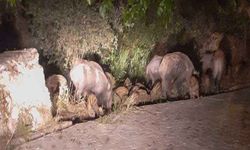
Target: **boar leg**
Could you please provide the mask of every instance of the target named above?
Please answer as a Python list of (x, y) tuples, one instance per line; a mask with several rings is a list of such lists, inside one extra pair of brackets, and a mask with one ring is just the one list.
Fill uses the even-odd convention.
[(167, 82), (165, 78), (163, 81), (162, 79), (162, 94), (163, 98), (167, 98), (167, 92), (166, 94), (167, 90)]
[(153, 89), (154, 85), (155, 85), (156, 81), (155, 79), (152, 79), (151, 83), (148, 87), (150, 88), (148, 89)]
[(210, 84), (214, 84), (210, 81), (212, 80), (210, 76), (208, 74), (204, 74), (202, 77), (202, 90), (205, 95), (210, 94), (212, 85)]
[(189, 92), (189, 96), (191, 99), (195, 99), (197, 96), (197, 98), (200, 96), (196, 95), (199, 93), (195, 93), (196, 91), (195, 90), (197, 89), (193, 89), (197, 86), (195, 85), (191, 85), (191, 77), (188, 82), (187, 80), (187, 87)]
[(218, 79), (214, 79), (214, 85), (216, 94), (217, 93), (219, 93), (220, 87), (220, 81)]
[(173, 80), (167, 79), (166, 79), (162, 81), (162, 92), (163, 98), (172, 98), (172, 94), (171, 93), (173, 86)]
[(107, 93), (101, 93), (103, 94), (99, 94), (97, 97), (97, 104), (100, 108), (101, 107), (105, 109), (105, 113), (107, 114), (111, 112), (112, 102), (113, 101), (109, 101), (107, 97)]
[(150, 89), (152, 89), (153, 85), (151, 80), (148, 80), (147, 83), (147, 87)]
[[(110, 100), (107, 98), (105, 105), (105, 106), (107, 113), (110, 113), (112, 108), (112, 99)], [(112, 94), (112, 93), (111, 92), (111, 94)]]
[(192, 76), (189, 81), (189, 86), (188, 87), (189, 91), (189, 95), (191, 99), (199, 98), (199, 82), (198, 82), (197, 78), (193, 79)]
[(83, 86), (78, 83), (77, 83), (75, 87), (76, 89), (74, 97), (76, 100), (80, 100), (82, 97), (82, 93), (85, 97), (87, 93), (83, 91)]
[(175, 80), (174, 84), (175, 82), (175, 90), (177, 90), (177, 92), (178, 96), (177, 94), (178, 97), (182, 95), (182, 91), (184, 79), (183, 81), (181, 78), (177, 78), (179, 79)]
[(166, 90), (167, 94), (167, 97), (170, 99), (174, 98), (174, 94), (173, 96), (172, 92), (174, 85), (175, 81), (173, 80), (167, 80), (167, 92)]
[(81, 91), (79, 89), (79, 83), (75, 84), (74, 83), (75, 88), (74, 99), (78, 99), (76, 100), (80, 99), (81, 93)]

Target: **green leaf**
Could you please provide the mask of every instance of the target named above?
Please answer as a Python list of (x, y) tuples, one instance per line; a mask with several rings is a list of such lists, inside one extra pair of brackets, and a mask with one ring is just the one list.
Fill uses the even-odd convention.
[(8, 4), (12, 7), (16, 6), (16, 2), (17, 4), (16, 0), (6, 0)]
[(92, 1), (91, 0), (87, 0), (88, 5), (91, 5), (92, 3)]

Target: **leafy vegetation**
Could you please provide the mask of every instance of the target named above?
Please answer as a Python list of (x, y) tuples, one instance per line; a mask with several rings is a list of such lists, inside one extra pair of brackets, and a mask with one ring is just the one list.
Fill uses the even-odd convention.
[[(33, 18), (30, 22), (30, 29), (37, 45), (38, 49), (42, 51), (44, 55), (48, 57), (51, 63), (56, 63), (63, 71), (69, 68), (72, 57), (83, 57), (87, 52), (99, 54), (104, 62), (109, 64), (113, 75), (120, 81), (124, 80), (126, 77), (135, 78), (142, 78), (144, 74), (145, 66), (149, 58), (150, 53), (152, 53), (155, 42), (162, 40), (163, 38), (168, 45), (185, 44), (192, 39), (199, 42), (205, 35), (215, 31), (233, 34), (234, 33), (241, 34), (249, 24), (249, 19), (243, 16), (238, 15), (237, 11), (238, 5), (238, 0), (223, 1), (214, 0), (208, 1), (188, 0), (190, 1), (180, 0), (99, 0), (84, 0), (62, 1), (58, 0), (48, 1), (46, 4), (40, 0), (35, 1), (25, 0), (30, 4), (27, 14), (32, 14)], [(3, 0), (13, 5), (19, 0)], [(115, 30), (115, 24), (118, 24), (121, 30)], [(103, 28), (100, 24), (104, 24)]]
[(113, 49), (111, 53), (105, 57), (104, 58), (104, 63), (109, 64), (110, 64), (111, 71), (115, 78), (120, 82), (124, 81), (126, 77), (128, 77), (134, 81), (138, 79), (139, 80), (143, 79), (144, 77), (145, 71), (145, 67), (148, 61), (150, 55), (153, 49), (154, 43), (158, 40), (165, 35), (162, 31), (164, 28), (163, 26), (148, 26), (139, 24), (135, 24), (133, 28), (131, 28), (125, 32), (124, 32), (120, 38), (120, 40), (119, 49)]
[(148, 0), (129, 0), (125, 2), (124, 1), (120, 1), (116, 2), (120, 5), (114, 6), (115, 0), (103, 0), (99, 10), (102, 17), (110, 15), (109, 13), (113, 12), (114, 7), (119, 7), (115, 9), (117, 9), (121, 10), (122, 18), (124, 26), (129, 27), (133, 27), (136, 22), (140, 21), (141, 23), (145, 23), (150, 15), (150, 17), (155, 16), (156, 16), (156, 18), (152, 18), (165, 24), (169, 23), (173, 11), (174, 5), (174, 0), (158, 0), (154, 1)]
[(60, 69), (65, 73), (71, 64), (72, 58), (77, 57), (81, 57), (90, 52), (99, 54), (102, 57), (106, 50), (113, 49), (111, 48), (116, 47), (116, 38), (113, 32), (105, 20), (100, 17), (99, 14), (88, 8), (86, 4), (82, 1), (71, 1), (65, 0), (55, 1), (48, 1), (45, 6), (43, 0), (38, 0), (29, 2), (29, 7), (27, 13), (31, 14), (35, 17), (30, 21), (30, 27), (34, 42), (37, 48), (41, 51), (43, 55), (49, 58), (50, 63), (53, 63), (59, 66)]
[(129, 55), (128, 51), (122, 51), (120, 52), (116, 50), (112, 50), (108, 57), (107, 56), (104, 60), (104, 63), (110, 64), (110, 68), (112, 73), (116, 79), (116, 80), (120, 81), (126, 77), (128, 69), (129, 69)]
[(140, 79), (144, 78), (145, 71), (145, 67), (147, 64), (147, 62), (149, 54), (150, 51), (146, 49), (137, 48), (133, 50), (132, 51), (132, 52), (129, 65), (130, 65), (128, 72), (129, 77), (132, 79)]
[(112, 73), (117, 80), (119, 82), (125, 81), (123, 80), (127, 77), (128, 77), (132, 79), (140, 79), (144, 77), (145, 69), (145, 68), (148, 58), (150, 50), (137, 48), (130, 51), (122, 50), (121, 52), (113, 50), (111, 53), (108, 57), (104, 59), (104, 62), (110, 64), (110, 68)]
[(12, 7), (16, 6), (17, 0), (0, 0), (2, 1), (6, 1), (8, 6), (9, 5)]

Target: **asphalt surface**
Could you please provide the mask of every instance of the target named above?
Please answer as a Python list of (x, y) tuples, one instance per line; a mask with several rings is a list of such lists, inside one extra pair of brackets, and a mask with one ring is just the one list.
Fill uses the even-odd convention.
[(64, 130), (54, 133), (48, 135), (33, 141), (23, 144), (15, 149), (34, 150), (120, 150), (250, 150), (250, 88), (233, 92), (221, 94), (192, 100), (185, 100), (152, 105), (144, 106), (118, 114), (113, 114), (107, 117), (93, 121), (89, 121), (85, 123), (77, 124)]

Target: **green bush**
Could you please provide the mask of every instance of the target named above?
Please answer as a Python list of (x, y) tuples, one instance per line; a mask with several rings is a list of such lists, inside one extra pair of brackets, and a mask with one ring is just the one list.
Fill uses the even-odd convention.
[(127, 74), (127, 73), (129, 66), (129, 55), (128, 51), (123, 51), (119, 52), (118, 50), (112, 50), (108, 57), (107, 56), (104, 60), (104, 63), (106, 63), (110, 65), (110, 68), (112, 73), (118, 82), (123, 80)]
[(111, 72), (114, 76), (118, 82), (118, 83), (124, 81), (126, 77), (128, 77), (132, 79), (140, 79), (144, 77), (146, 63), (147, 63), (148, 58), (150, 51), (146, 49), (139, 48), (135, 48), (135, 49), (129, 51), (127, 50), (121, 50), (120, 52), (116, 50), (113, 50), (110, 54), (109, 56), (104, 59), (104, 63), (106, 63), (110, 65)]
[(118, 82), (118, 83), (124, 81), (126, 77), (128, 77), (133, 80), (137, 80), (138, 79), (141, 81), (144, 77), (145, 71), (145, 67), (147, 63), (149, 55), (151, 52), (153, 48), (155, 42), (165, 35), (165, 33), (164, 26), (154, 25), (146, 26), (145, 24), (141, 24), (137, 23), (139, 24), (134, 24), (134, 27), (126, 30), (125, 31), (121, 36), (120, 34), (119, 43), (119, 48), (114, 50), (110, 53), (104, 57), (104, 63), (109, 64), (112, 73)]
[(172, 13), (174, 6), (174, 0), (159, 0), (155, 1), (145, 0), (129, 0), (125, 2), (123, 1), (118, 2), (118, 6), (116, 6), (115, 5), (116, 2), (113, 0), (103, 0), (99, 8), (100, 15), (103, 17), (107, 17), (116, 11), (113, 10), (117, 7), (121, 10), (121, 15), (123, 23), (126, 27), (133, 27), (136, 22), (146, 23), (149, 14), (155, 17), (150, 19), (158, 20), (156, 21), (163, 23), (165, 26), (170, 21)]
[(12, 7), (16, 6), (17, 0), (0, 0), (1, 1), (6, 1), (8, 3), (6, 4)]
[(145, 66), (146, 68), (148, 58), (150, 51), (146, 49), (141, 48), (137, 48), (131, 51), (132, 52), (129, 62), (129, 67), (128, 74), (131, 79), (140, 79), (144, 78), (145, 70)]

